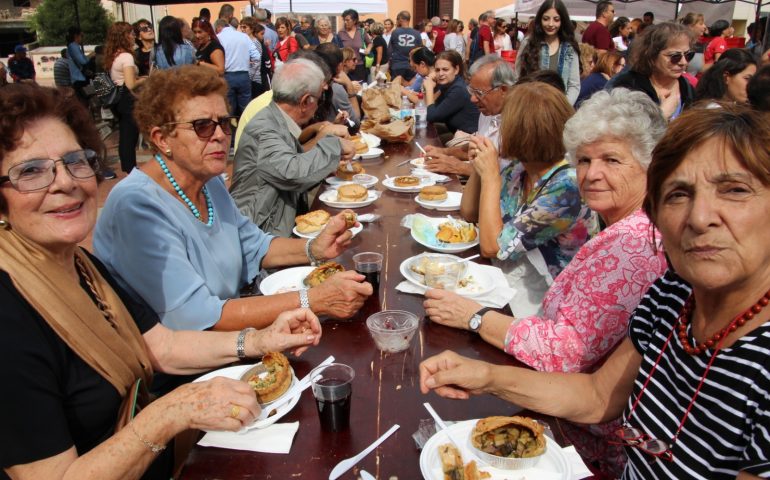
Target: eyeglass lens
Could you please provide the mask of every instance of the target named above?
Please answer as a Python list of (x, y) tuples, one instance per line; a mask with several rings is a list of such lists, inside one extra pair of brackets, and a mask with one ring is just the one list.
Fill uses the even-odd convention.
[(652, 455), (662, 455), (670, 449), (670, 445), (662, 440), (650, 438), (643, 432), (641, 430), (631, 427), (624, 427), (615, 431), (615, 435), (627, 445), (638, 448)]
[(231, 135), (233, 128), (237, 127), (237, 117), (220, 117), (217, 122), (211, 119), (200, 119), (192, 121), (191, 123), (196, 134), (201, 138), (209, 138), (214, 135), (217, 126), (220, 126), (225, 135)]
[(672, 64), (677, 64), (681, 61), (684, 56), (687, 62), (691, 61), (695, 54), (695, 51), (689, 51), (685, 52), (677, 52), (668, 56)]
[(59, 160), (47, 159), (34, 159), (16, 165), (9, 169), (8, 176), (14, 187), (20, 191), (32, 191), (45, 188), (52, 184), (56, 174), (55, 163), (62, 162), (69, 174), (74, 178), (83, 179), (93, 177), (95, 172), (90, 163), (96, 159), (96, 152), (89, 150), (81, 150), (64, 154)]

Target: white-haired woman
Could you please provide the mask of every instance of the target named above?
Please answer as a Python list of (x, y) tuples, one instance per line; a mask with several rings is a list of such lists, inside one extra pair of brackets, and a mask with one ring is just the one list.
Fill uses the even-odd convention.
[(343, 48), (342, 42), (336, 34), (332, 30), (331, 22), (327, 16), (319, 16), (316, 20), (315, 24), (316, 24), (317, 33), (319, 44), (328, 43), (332, 43), (336, 45), (340, 48)]

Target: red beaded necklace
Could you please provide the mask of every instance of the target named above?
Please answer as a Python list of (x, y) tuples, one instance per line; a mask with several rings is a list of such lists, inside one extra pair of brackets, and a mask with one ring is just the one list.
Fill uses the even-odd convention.
[(685, 352), (691, 355), (698, 355), (709, 349), (713, 348), (722, 339), (742, 326), (751, 319), (770, 303), (770, 290), (753, 305), (737, 316), (724, 328), (717, 332), (709, 339), (696, 345), (695, 347), (691, 346), (688, 340), (687, 328), (694, 306), (694, 297), (691, 295), (687, 300), (678, 319), (678, 336)]

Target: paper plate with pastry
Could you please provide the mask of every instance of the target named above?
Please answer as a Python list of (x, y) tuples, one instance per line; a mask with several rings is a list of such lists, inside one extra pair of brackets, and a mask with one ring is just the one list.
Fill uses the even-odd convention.
[(435, 181), (428, 177), (421, 177), (413, 175), (408, 175), (406, 176), (389, 177), (382, 181), (382, 184), (387, 188), (393, 191), (400, 192), (415, 193), (420, 191), (423, 187), (435, 185)]
[(367, 188), (370, 188), (376, 185), (379, 181), (378, 177), (368, 174), (355, 174), (351, 180), (344, 180), (335, 176), (331, 176), (326, 178), (325, 180), (329, 185), (336, 186), (348, 183), (357, 183)]
[[(223, 377), (235, 380), (242, 380), (245, 374), (249, 371), (254, 369), (259, 365), (261, 370), (262, 361), (255, 365), (240, 365), (228, 367), (210, 372), (194, 380), (194, 382), (200, 382), (210, 380), (217, 377)], [(301, 393), (295, 395), (292, 399), (277, 408), (275, 413), (264, 419), (256, 422), (250, 427), (259, 429), (267, 427), (273, 424), (279, 420), (292, 410), (297, 404), (301, 397)], [(297, 381), (292, 369), (291, 376), (292, 380), (288, 388), (291, 388)], [(231, 434), (237, 435), (236, 431)], [(270, 408), (268, 403), (266, 408)]]
[(458, 253), (469, 249), (479, 244), (478, 229), (472, 224), (450, 217), (434, 218), (419, 214), (414, 216), (411, 227), (411, 236), (420, 244), (432, 250), (444, 253)]
[[(315, 237), (321, 232), (319, 231), (307, 234), (299, 232), (295, 226), (293, 232), (297, 237), (309, 239)], [(363, 229), (363, 225), (359, 224), (358, 226), (354, 226), (349, 229), (354, 237), (358, 235)]]
[(384, 150), (376, 147), (372, 147), (361, 153), (357, 153), (354, 158), (358, 159), (367, 160), (377, 158), (383, 154), (384, 154)]
[[(321, 232), (332, 216), (326, 212), (321, 210), (316, 210), (300, 216), (296, 217), (293, 232), (296, 236), (303, 238), (314, 238)], [(357, 217), (354, 212), (345, 212), (344, 216), (346, 221), (346, 225), (354, 237), (363, 230), (363, 226), (360, 224), (356, 227)]]
[(408, 162), (413, 166), (422, 169), (425, 165), (425, 158), (423, 157), (419, 157), (411, 160)]
[(411, 171), (411, 175), (419, 177), (425, 177), (429, 178), (433, 180), (437, 183), (446, 183), (452, 180), (449, 176), (429, 171), (423, 168), (413, 168)]
[(358, 208), (367, 206), (373, 203), (379, 198), (380, 192), (367, 189), (361, 185), (350, 183), (340, 185), (335, 189), (328, 189), (321, 194), (318, 198), (329, 207), (336, 208)]
[(379, 147), (381, 143), (381, 139), (375, 135), (369, 133), (361, 132), (359, 135), (362, 137), (363, 141), (367, 144), (369, 148), (374, 148)]
[[(454, 192), (452, 191), (446, 192), (446, 197), (443, 199), (435, 200), (436, 196), (429, 194), (424, 196), (421, 189), (421, 194), (415, 197), (415, 202), (424, 208), (439, 211), (455, 211), (460, 209), (462, 196), (462, 192)], [(426, 187), (422, 190), (437, 188), (445, 188), (437, 185), (435, 186)]]
[(348, 162), (344, 162), (339, 164), (337, 169), (335, 172), (335, 176), (340, 179), (344, 181), (352, 181), (353, 176), (357, 174), (365, 173), (365, 169), (360, 162), (352, 161)]
[(281, 270), (270, 275), (261, 281), (259, 288), (263, 295), (270, 295), (297, 291), (303, 288), (307, 288), (304, 284), (304, 280), (315, 268), (311, 266), (301, 266), (299, 267), (294, 267)]
[[(431, 269), (442, 269), (445, 262), (460, 262), (460, 258), (454, 255), (435, 253), (425, 253), (405, 259), (400, 265), (400, 272), (407, 281), (421, 287), (426, 287), (425, 272)], [(466, 297), (476, 297), (485, 295), (493, 290), (495, 286), (493, 280), (487, 273), (484, 267), (471, 261), (458, 264), (462, 270), (457, 284), (454, 291), (458, 295)]]
[[(474, 448), (471, 442), (474, 430), (478, 424), (486, 419), (459, 422), (447, 427), (452, 437), (463, 443), (457, 446), (453, 445), (445, 431), (438, 432), (427, 441), (422, 450), (420, 457), (420, 467), (423, 477), (427, 480), (444, 480), (448, 478), (486, 478), (493, 480), (500, 480), (516, 478), (527, 478), (542, 480), (570, 480), (572, 476), (572, 469), (565, 454), (559, 445), (549, 437), (543, 434), (544, 451), (534, 459), (533, 465), (514, 470), (493, 465), (480, 456), (477, 452), (485, 453)], [(513, 448), (511, 435), (505, 432), (492, 439), (492, 443), (497, 442)], [(517, 418), (515, 417), (489, 417), (493, 418)], [(532, 419), (525, 419), (534, 423)], [(497, 457), (504, 459), (508, 457)], [(484, 473), (489, 474), (487, 478)]]

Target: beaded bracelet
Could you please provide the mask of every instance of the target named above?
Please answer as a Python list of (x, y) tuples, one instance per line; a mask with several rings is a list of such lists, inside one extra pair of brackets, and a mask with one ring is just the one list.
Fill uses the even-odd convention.
[(152, 453), (157, 454), (165, 450), (166, 449), (166, 445), (157, 444), (145, 439), (141, 436), (139, 434), (134, 428), (132, 423), (129, 423), (128, 426), (133, 433)]
[(313, 237), (307, 241), (305, 247), (305, 251), (306, 255), (312, 266), (317, 266), (322, 263), (323, 263), (324, 259), (320, 259), (315, 257), (312, 252), (312, 246), (317, 237)]
[(299, 290), (300, 306), (302, 308), (310, 308), (308, 290), (305, 288)]

